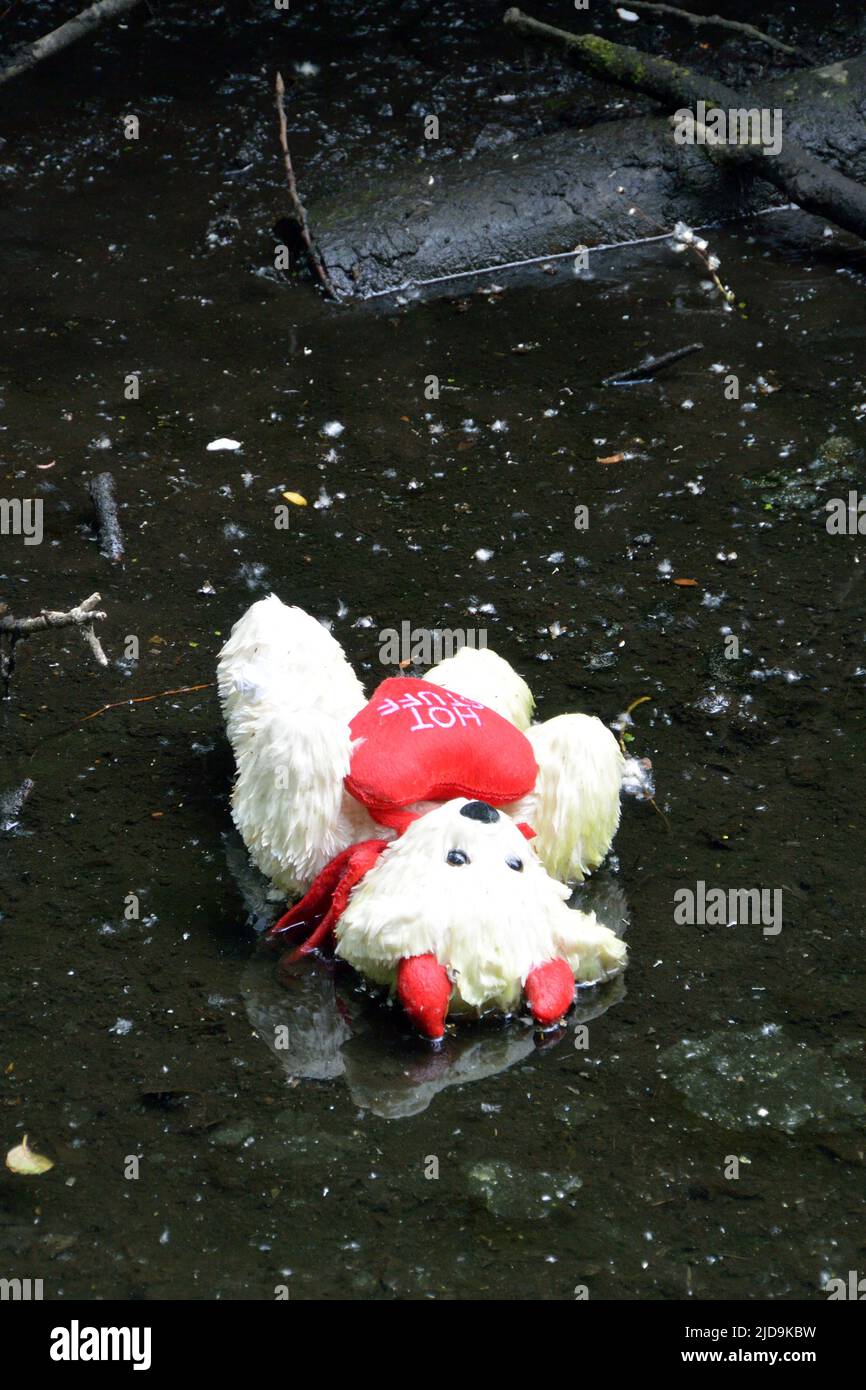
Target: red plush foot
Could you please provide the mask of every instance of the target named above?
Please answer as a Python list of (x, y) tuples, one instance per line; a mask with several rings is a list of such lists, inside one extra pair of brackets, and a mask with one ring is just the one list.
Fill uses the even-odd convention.
[(402, 959), (398, 964), (396, 978), (397, 995), (408, 1016), (423, 1035), (433, 1040), (439, 1040), (444, 1035), (445, 1023), (452, 986), (445, 969), (432, 953)]
[(532, 970), (526, 980), (525, 993), (532, 1013), (537, 1022), (544, 1027), (556, 1022), (568, 1011), (574, 998), (575, 982), (570, 966), (563, 958), (556, 958), (539, 965)]

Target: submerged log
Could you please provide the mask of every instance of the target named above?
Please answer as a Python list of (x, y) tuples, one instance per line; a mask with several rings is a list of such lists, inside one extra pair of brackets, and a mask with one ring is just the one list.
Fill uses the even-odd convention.
[(674, 110), (713, 108), (724, 116), (725, 132), (722, 144), (706, 143), (706, 127), (702, 131), (705, 149), (713, 157), (739, 164), (745, 174), (753, 175), (769, 183), (802, 208), (866, 239), (866, 187), (816, 158), (794, 136), (788, 126), (782, 106), (767, 111), (767, 132), (756, 105), (756, 131), (746, 118), (746, 141), (740, 132), (732, 139), (725, 112), (748, 115), (751, 100), (716, 80), (671, 62), (594, 36), (577, 35), (540, 22), (512, 7), (504, 16), (504, 23), (533, 38), (564, 48), (582, 68), (597, 75), (607, 76), (625, 87), (649, 95)]
[[(694, 226), (743, 216), (786, 200), (762, 180), (745, 177), (737, 167), (707, 158), (706, 147), (675, 144), (667, 113), (662, 117), (623, 120), (530, 140), (443, 167), (412, 165), (393, 174), (342, 187), (337, 195), (309, 207), (310, 226), (333, 284), (341, 294), (367, 296), (485, 268), (565, 252), (579, 245), (619, 242), (670, 229), (678, 219)], [(752, 88), (746, 105), (783, 111), (784, 135), (855, 179), (866, 179), (866, 54), (822, 68), (802, 70)], [(708, 79), (704, 95), (711, 105), (715, 83)]]

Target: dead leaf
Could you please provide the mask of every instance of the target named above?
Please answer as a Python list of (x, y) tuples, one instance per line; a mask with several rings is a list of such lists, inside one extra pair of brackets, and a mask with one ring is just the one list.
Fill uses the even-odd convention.
[(307, 500), (302, 494), (294, 491), (286, 491), (282, 493), (283, 498), (292, 504), (301, 507), (305, 507), (308, 505)]
[(606, 457), (597, 457), (596, 461), (602, 464), (609, 465), (618, 463), (624, 460), (625, 456), (624, 452), (619, 452)]
[(6, 1155), (5, 1166), (11, 1172), (23, 1175), (40, 1175), (52, 1169), (54, 1165), (53, 1161), (42, 1155), (36, 1154), (29, 1148), (27, 1135), (25, 1134), (20, 1145), (10, 1150)]
[(681, 587), (700, 587), (697, 580), (690, 578), (675, 578), (673, 581), (674, 584)]

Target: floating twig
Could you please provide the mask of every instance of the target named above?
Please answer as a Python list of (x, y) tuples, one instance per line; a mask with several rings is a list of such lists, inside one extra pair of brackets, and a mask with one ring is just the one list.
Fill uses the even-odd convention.
[[(736, 294), (731, 288), (723, 283), (718, 274), (721, 264), (718, 256), (710, 251), (707, 240), (697, 235), (695, 231), (679, 220), (675, 225), (672, 237), (673, 249), (678, 252), (690, 249), (701, 261), (728, 309), (736, 302)], [(745, 304), (741, 301), (739, 308), (744, 308)]]
[[(41, 610), (38, 616), (30, 618), (17, 618), (10, 614), (0, 615), (0, 634), (11, 634), (17, 637), (27, 636), (53, 628), (92, 625), (93, 621), (104, 620), (106, 616), (104, 611), (98, 610), (97, 606), (101, 601), (100, 593), (94, 593), (78, 605), (67, 611)], [(107, 664), (107, 660), (103, 657), (102, 664)]]
[(97, 516), (100, 540), (100, 554), (116, 563), (122, 561), (124, 554), (124, 543), (118, 514), (113, 475), (109, 472), (104, 472), (95, 476), (89, 483), (89, 490)]
[(685, 357), (703, 349), (703, 343), (693, 343), (659, 355), (648, 354), (633, 368), (613, 375), (604, 379), (602, 385), (631, 385), (650, 381), (660, 372), (669, 366)]
[(135, 697), (107, 704), (83, 717), (79, 722), (85, 722), (113, 709), (151, 701), (164, 697), (194, 692), (212, 687), (216, 682), (208, 682), (200, 684), (167, 690), (140, 697)]
[(281, 73), (277, 71), (275, 78), (275, 101), (279, 122), (279, 136), (285, 170), (291, 213), (291, 221), (304, 248), (308, 262), (322, 289), (327, 296), (336, 300), (338, 296), (320, 256), (314, 246), (308, 223), (306, 211), (300, 199), (288, 144), (285, 105), (285, 87)]
[(15, 663), (15, 646), (19, 640), (50, 629), (77, 627), (100, 666), (107, 667), (108, 660), (95, 633), (94, 622), (104, 620), (106, 616), (105, 612), (97, 608), (102, 599), (99, 593), (95, 593), (68, 611), (41, 610), (40, 614), (31, 618), (18, 618), (4, 612), (0, 616), (0, 639), (8, 638), (9, 652), (0, 650), (0, 680), (3, 686), (3, 697), (7, 697)]
[(107, 20), (115, 18), (137, 7), (141, 0), (99, 0), (43, 37), (23, 49), (0, 73), (0, 85), (28, 71), (42, 61), (53, 56), (99, 27)]

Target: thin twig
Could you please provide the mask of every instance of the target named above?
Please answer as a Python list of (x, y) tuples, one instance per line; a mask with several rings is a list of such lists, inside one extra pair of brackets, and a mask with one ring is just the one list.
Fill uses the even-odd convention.
[(163, 697), (195, 692), (212, 687), (216, 682), (207, 682), (201, 684), (162, 691), (154, 694), (141, 697), (135, 697), (120, 701), (107, 704), (82, 718), (79, 722), (85, 722), (113, 709), (155, 700)]
[(0, 73), (0, 85), (28, 71), (44, 60), (53, 56), (96, 29), (107, 20), (115, 18), (137, 7), (141, 0), (99, 0), (80, 13), (22, 50)]
[(309, 264), (325, 293), (334, 300), (339, 298), (322, 261), (314, 246), (307, 219), (306, 211), (300, 199), (288, 144), (287, 127), (284, 98), (285, 88), (281, 73), (277, 71), (275, 78), (275, 101), (279, 122), (279, 136), (286, 176), (289, 199), (293, 220), (305, 250)]
[(630, 716), (632, 711), (644, 703), (652, 701), (653, 696), (647, 694), (638, 697), (629, 704), (626, 709), (625, 714)]
[(695, 27), (706, 25), (725, 29), (744, 35), (750, 39), (760, 42), (788, 56), (796, 57), (805, 61), (812, 61), (804, 51), (774, 38), (748, 23), (727, 19), (719, 15), (702, 16), (664, 3), (650, 3), (650, 0), (610, 0), (618, 9), (625, 3), (630, 10), (643, 11), (678, 18)]
[(656, 356), (651, 354), (644, 357), (637, 367), (615, 374), (603, 380), (603, 385), (627, 385), (643, 383), (650, 380), (665, 368), (685, 357), (703, 349), (703, 343), (693, 343)]

